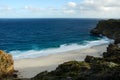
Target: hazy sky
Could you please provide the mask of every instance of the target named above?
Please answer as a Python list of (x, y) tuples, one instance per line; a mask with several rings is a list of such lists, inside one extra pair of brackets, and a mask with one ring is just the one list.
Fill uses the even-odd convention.
[(0, 0), (0, 18), (120, 18), (120, 0)]

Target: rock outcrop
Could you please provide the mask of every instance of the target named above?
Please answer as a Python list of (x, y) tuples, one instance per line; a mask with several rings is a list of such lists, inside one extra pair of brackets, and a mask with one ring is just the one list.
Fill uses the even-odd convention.
[[(12, 76), (14, 71), (14, 63), (13, 59), (11, 55), (4, 52), (5, 51), (0, 50), (0, 78), (5, 78), (4, 77), (6, 78), (8, 76)], [(2, 79), (0, 79), (0, 80), (1, 80)]]
[(100, 34), (105, 36), (109, 38), (116, 39), (118, 39), (118, 37), (120, 41), (120, 20), (108, 19), (110, 20), (102, 20), (98, 22), (97, 26), (93, 29), (92, 28), (91, 33), (94, 35), (98, 35), (99, 37)]
[(56, 68), (57, 69), (51, 72), (48, 72), (46, 71), (39, 74), (33, 78), (31, 79), (34, 80), (74, 80), (74, 78), (77, 78), (75, 77), (80, 75), (80, 73), (86, 72), (84, 71), (90, 70), (90, 65), (88, 63), (84, 62), (72, 61), (68, 61), (70, 62), (66, 62), (60, 65)]

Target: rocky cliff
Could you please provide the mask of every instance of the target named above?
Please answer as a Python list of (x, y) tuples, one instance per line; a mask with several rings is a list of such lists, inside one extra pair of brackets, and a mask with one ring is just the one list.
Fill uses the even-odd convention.
[(110, 20), (102, 20), (98, 22), (97, 26), (93, 29), (91, 31), (92, 34), (96, 35), (100, 35), (101, 34), (108, 37), (108, 38), (117, 39), (119, 38), (120, 40), (120, 20), (108, 19)]
[(2, 80), (2, 78), (5, 78), (9, 76), (12, 76), (14, 71), (14, 63), (13, 59), (11, 55), (4, 52), (5, 51), (0, 50), (0, 80)]

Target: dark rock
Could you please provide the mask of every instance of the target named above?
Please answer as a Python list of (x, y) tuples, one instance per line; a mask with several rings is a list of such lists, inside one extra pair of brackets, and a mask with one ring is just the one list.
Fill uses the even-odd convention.
[(108, 20), (103, 20), (99, 21), (96, 27), (97, 28), (95, 28), (91, 30), (91, 34), (97, 35), (101, 35), (100, 34), (104, 36), (107, 36), (109, 38), (116, 39), (120, 38), (120, 20), (115, 20), (112, 19)]
[(110, 44), (107, 48), (107, 52), (104, 52), (103, 55), (104, 58), (103, 59), (110, 62), (111, 61), (115, 63), (119, 63), (120, 65), (120, 46), (119, 48), (118, 44)]
[(18, 70), (14, 70), (14, 73), (18, 73), (19, 71)]
[(92, 63), (93, 63), (103, 60), (102, 58), (101, 58), (90, 56), (87, 55), (85, 59), (85, 62)]
[(81, 71), (82, 69), (82, 71), (90, 69), (90, 67), (88, 63), (84, 62), (72, 61), (68, 61), (70, 62), (66, 62), (58, 66), (55, 71), (58, 72), (66, 72), (77, 71)]
[(115, 39), (115, 44), (120, 44), (120, 38), (116, 38), (118, 39)]
[(120, 55), (120, 49), (118, 45), (116, 44), (110, 44), (107, 48), (107, 52), (103, 53), (103, 56), (104, 58), (109, 57), (115, 57), (113, 56), (119, 57)]
[(100, 32), (99, 31), (99, 30), (95, 28), (89, 32), (95, 36), (98, 36), (102, 33)]
[(16, 78), (19, 76), (17, 74), (13, 74), (13, 77)]

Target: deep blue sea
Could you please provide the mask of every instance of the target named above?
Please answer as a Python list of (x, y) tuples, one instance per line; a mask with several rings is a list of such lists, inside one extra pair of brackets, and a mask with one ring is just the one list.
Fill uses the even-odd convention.
[(100, 19), (0, 19), (0, 49), (6, 51), (11, 54), (13, 54), (14, 58), (18, 59), (23, 58), (33, 58), (41, 56), (45, 56), (51, 54), (73, 50), (78, 49), (80, 49), (93, 46), (96, 45), (103, 44), (108, 42), (108, 40), (102, 37), (98, 37), (90, 35), (90, 30), (95, 27), (99, 20)]

